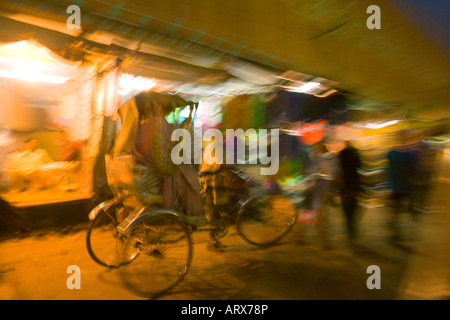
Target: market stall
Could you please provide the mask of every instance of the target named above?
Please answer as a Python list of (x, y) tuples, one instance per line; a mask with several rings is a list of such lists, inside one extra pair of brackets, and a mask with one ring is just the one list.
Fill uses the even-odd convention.
[(99, 86), (104, 79), (97, 78), (94, 66), (64, 59), (37, 42), (24, 40), (17, 42), (0, 44), (0, 90), (2, 98), (0, 102), (0, 146), (1, 150), (0, 161), (2, 188), (1, 197), (16, 206), (32, 206), (86, 199), (92, 197), (93, 185), (93, 166), (98, 150), (105, 100), (106, 87)]

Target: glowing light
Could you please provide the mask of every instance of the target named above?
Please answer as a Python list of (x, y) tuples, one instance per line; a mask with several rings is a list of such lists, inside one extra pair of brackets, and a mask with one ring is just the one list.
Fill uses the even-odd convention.
[(15, 43), (10, 43), (3, 45), (6, 48), (16, 50), (25, 49), (27, 46), (28, 45), (26, 40), (21, 40), (23, 41), (13, 42)]
[(289, 87), (289, 90), (294, 92), (305, 93), (311, 92), (311, 91), (321, 85), (317, 82), (307, 82), (298, 87)]
[[(28, 60), (21, 59), (14, 61), (10, 62), (7, 69), (0, 69), (0, 77), (20, 80), (38, 82), (52, 83), (57, 84), (61, 84), (68, 80), (70, 77), (59, 76), (46, 74), (40, 71), (43, 69), (39, 62)], [(17, 48), (27, 44), (22, 41), (10, 45)]]
[(324, 98), (329, 96), (334, 93), (338, 91), (339, 90), (333, 89), (330, 90), (325, 93), (320, 95), (319, 94), (315, 94), (313, 95), (320, 98)]
[(15, 79), (28, 81), (41, 82), (59, 84), (63, 83), (69, 79), (68, 77), (56, 76), (37, 73), (32, 70), (28, 70), (22, 69), (24, 70), (0, 70), (0, 77)]
[(136, 77), (132, 75), (128, 74), (122, 74), (119, 79), (119, 87), (118, 91), (120, 95), (126, 95), (132, 90), (144, 91), (149, 90), (155, 86), (156, 82), (152, 79), (141, 77), (140, 76)]
[(400, 122), (400, 120), (390, 120), (392, 121), (382, 122), (375, 122), (367, 123), (364, 125), (361, 126), (370, 129), (378, 129), (392, 125), (396, 124)]

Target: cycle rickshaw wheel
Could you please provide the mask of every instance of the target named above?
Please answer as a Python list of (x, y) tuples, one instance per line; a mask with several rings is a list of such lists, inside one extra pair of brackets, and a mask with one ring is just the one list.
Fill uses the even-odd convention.
[(161, 209), (142, 216), (132, 223), (127, 234), (127, 239), (125, 243), (125, 252), (136, 250), (140, 253), (133, 261), (119, 269), (122, 279), (129, 288), (138, 294), (148, 297), (154, 297), (162, 294), (170, 290), (184, 278), (190, 266), (192, 259), (192, 245), (191, 236), (186, 223), (178, 214), (171, 210)]
[(123, 206), (116, 204), (110, 206), (106, 205), (108, 201), (104, 201), (90, 212), (98, 211), (96, 215), (90, 222), (87, 233), (86, 242), (88, 252), (92, 259), (101, 265), (113, 268), (117, 267), (134, 259), (138, 252), (138, 251), (125, 253), (124, 248), (123, 239), (116, 230), (118, 213), (123, 216), (127, 216), (127, 210), (132, 210)]
[(286, 235), (292, 228), (296, 220), (296, 210), (294, 205), (288, 198), (281, 195), (269, 194), (257, 194), (245, 201), (239, 210), (236, 225), (238, 231), (242, 238), (251, 244), (258, 246), (268, 246), (274, 244)]

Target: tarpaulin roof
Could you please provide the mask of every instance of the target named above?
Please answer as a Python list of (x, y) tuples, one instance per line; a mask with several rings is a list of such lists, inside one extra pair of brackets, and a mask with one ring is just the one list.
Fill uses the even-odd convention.
[[(11, 36), (12, 30), (26, 34), (31, 30), (22, 26), (18, 21), (40, 27), (33, 30), (33, 36), (43, 35), (41, 28), (54, 30), (42, 42), (52, 48), (62, 50), (61, 44), (83, 40), (82, 47), (92, 50), (88, 44), (111, 51), (111, 44), (128, 49), (128, 68), (132, 72), (185, 84), (191, 82), (211, 84), (224, 82), (237, 77), (255, 83), (256, 79), (248, 79), (234, 67), (240, 60), (253, 63), (262, 70), (256, 72), (264, 85), (271, 85), (269, 74), (279, 75), (290, 69), (304, 76), (310, 75), (335, 81), (341, 89), (352, 91), (370, 99), (397, 106), (418, 107), (424, 110), (434, 107), (448, 108), (448, 100), (450, 84), (450, 66), (448, 52), (415, 24), (414, 18), (391, 0), (238, 0), (216, 1), (194, 0), (144, 0), (126, 1), (104, 0), (20, 0), (11, 1), (5, 0), (0, 3), (2, 29), (0, 36)], [(81, 8), (81, 30), (69, 30), (65, 24), (69, 15), (66, 10), (68, 6), (74, 4)], [(366, 9), (373, 4), (379, 5), (381, 12), (381, 29), (369, 30), (365, 24), (370, 15)], [(60, 38), (53, 37), (58, 33)]]

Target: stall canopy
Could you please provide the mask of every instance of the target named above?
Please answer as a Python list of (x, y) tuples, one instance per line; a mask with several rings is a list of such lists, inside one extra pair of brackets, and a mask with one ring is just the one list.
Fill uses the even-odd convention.
[[(450, 67), (448, 50), (414, 23), (414, 18), (398, 4), (402, 1), (336, 0), (243, 0), (215, 1), (193, 0), (146, 0), (126, 1), (104, 0), (31, 0), (9, 1), (0, 2), (1, 38), (11, 40), (25, 36), (37, 38), (48, 47), (70, 59), (92, 58), (102, 54), (114, 54), (123, 60), (123, 69), (132, 74), (159, 79), (158, 85), (160, 90), (175, 88), (197, 94), (230, 91), (250, 92), (278, 86), (297, 87), (309, 81), (323, 84), (319, 96), (336, 89), (353, 92), (368, 100), (401, 108), (414, 108), (425, 112), (436, 108), (447, 109), (450, 83), (449, 71)], [(81, 29), (69, 29), (66, 24), (68, 17), (67, 8), (74, 4), (81, 8)], [(366, 9), (375, 3), (381, 10), (381, 29), (369, 30), (366, 23), (371, 14)], [(407, 4), (413, 6), (416, 0)]]

